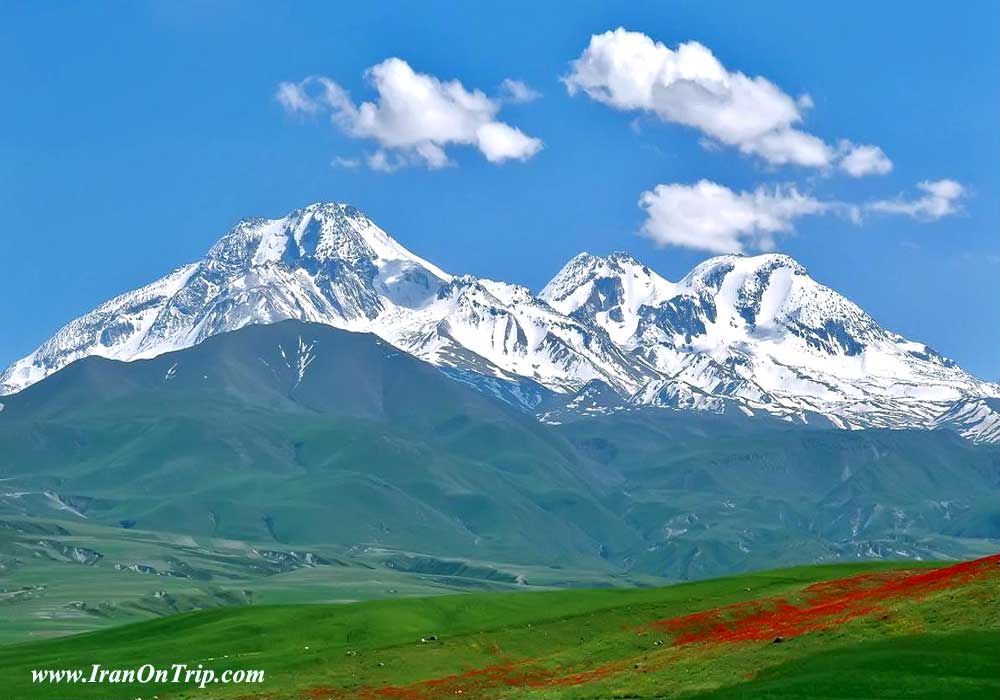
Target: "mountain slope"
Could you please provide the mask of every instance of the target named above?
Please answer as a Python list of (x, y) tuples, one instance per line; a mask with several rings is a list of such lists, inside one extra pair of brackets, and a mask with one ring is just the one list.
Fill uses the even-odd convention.
[[(0, 420), (0, 520), (27, 516), (292, 546), (374, 547), (439, 557), (651, 574), (673, 579), (695, 578), (775, 564), (882, 557), (939, 558), (977, 554), (999, 537), (997, 499), (1000, 476), (997, 447), (975, 444), (950, 431), (853, 431), (791, 426), (780, 420), (640, 407), (552, 424), (537, 420), (510, 402), (404, 353), (375, 337), (292, 320), (219, 334), (189, 348), (127, 363), (95, 357), (81, 359), (19, 393), (4, 397)], [(580, 410), (608, 398), (596, 381), (580, 392)]]
[[(597, 484), (564, 440), (526, 414), (447, 377), (434, 368), (369, 335), (347, 333), (322, 325), (289, 321), (217, 335), (191, 348), (129, 363), (87, 357), (19, 393), (5, 398), (0, 418), (0, 471), (5, 481), (0, 497), (0, 514), (77, 516), (108, 524), (129, 522), (148, 529), (281, 542), (390, 543), (394, 548), (440, 555), (550, 561), (583, 556), (596, 562), (600, 546), (625, 549), (632, 534), (602, 502)], [(565, 518), (566, 508), (577, 508), (586, 518)]]

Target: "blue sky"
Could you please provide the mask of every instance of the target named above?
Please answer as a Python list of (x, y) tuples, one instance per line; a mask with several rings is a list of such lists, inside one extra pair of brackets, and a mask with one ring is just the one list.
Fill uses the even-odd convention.
[[(984, 379), (1000, 379), (1000, 132), (998, 4), (767, 2), (764, 8), (734, 3), (508, 3), (490, 9), (477, 3), (400, 3), (371, 8), (301, 3), (6, 3), (0, 13), (0, 55), (6, 96), (0, 115), (0, 270), (0, 366), (24, 355), (73, 317), (198, 257), (239, 218), (280, 215), (316, 200), (352, 202), (412, 250), (450, 271), (517, 281), (537, 290), (575, 253), (627, 250), (670, 279), (678, 278), (712, 251), (663, 244), (705, 235), (717, 248), (735, 240), (750, 253), (762, 242), (799, 259), (815, 278), (852, 298), (887, 327), (932, 345)], [(698, 41), (733, 76), (763, 77), (778, 90), (775, 104), (803, 118), (790, 126), (827, 147), (827, 166), (780, 164), (775, 148), (745, 131), (742, 113), (690, 111), (690, 96), (660, 91), (645, 102), (611, 94), (622, 75), (579, 74), (573, 96), (563, 82), (596, 36), (620, 26), (649, 38), (653, 54), (674, 61), (679, 43)], [(435, 169), (398, 133), (408, 125), (378, 114), (374, 124), (319, 99), (311, 113), (287, 109), (275, 96), (284, 81), (317, 101), (317, 83), (301, 84), (307, 76), (324, 76), (350, 94), (351, 108), (380, 97), (364, 72), (396, 56), (415, 72), (483, 91), (493, 120), (518, 130), (523, 141), (464, 145), (441, 138), (448, 166)], [(844, 171), (844, 140), (879, 147), (892, 164), (892, 172), (855, 177)], [(507, 78), (521, 81), (542, 96), (523, 103), (500, 98), (500, 84)], [(650, 222), (638, 202), (643, 192), (654, 192), (669, 217)], [(958, 182), (962, 194), (937, 201), (917, 183)], [(387, 174), (365, 163), (378, 150), (406, 166)], [(716, 220), (721, 208), (732, 207), (745, 229), (735, 235)], [(711, 201), (693, 186), (703, 179), (719, 187)], [(673, 197), (682, 197), (689, 216), (676, 222)], [(763, 232), (776, 214), (788, 231)], [(788, 136), (779, 114), (778, 137)]]

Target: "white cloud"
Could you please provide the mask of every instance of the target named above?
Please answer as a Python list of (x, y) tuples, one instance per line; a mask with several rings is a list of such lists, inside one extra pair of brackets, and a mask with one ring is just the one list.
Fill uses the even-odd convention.
[(373, 170), (388, 173), (392, 173), (403, 167), (407, 164), (406, 160), (398, 156), (393, 156), (387, 153), (384, 150), (380, 149), (366, 157), (366, 164)]
[(298, 83), (292, 83), (284, 82), (280, 83), (276, 92), (276, 97), (280, 104), (290, 113), (299, 113), (309, 115), (315, 114), (325, 109), (344, 109), (353, 106), (346, 92), (331, 80), (322, 76), (311, 76)]
[(491, 162), (498, 163), (508, 160), (526, 160), (539, 151), (543, 144), (539, 139), (528, 136), (515, 127), (496, 120), (502, 100), (488, 98), (481, 90), (468, 91), (458, 80), (442, 81), (431, 75), (415, 72), (403, 59), (391, 58), (368, 69), (365, 74), (377, 94), (377, 100), (355, 104), (344, 89), (330, 79), (322, 76), (309, 77), (298, 83), (280, 83), (276, 98), (289, 112), (308, 114), (329, 113), (331, 120), (351, 137), (374, 140), (380, 148), (366, 159), (370, 167), (389, 172), (408, 165), (421, 164), (433, 170), (452, 164), (444, 148), (453, 144), (475, 146)]
[(639, 205), (645, 212), (647, 217), (641, 228), (642, 233), (660, 245), (671, 245), (719, 253), (742, 253), (748, 248), (767, 250), (774, 248), (774, 234), (791, 232), (795, 219), (841, 208), (839, 204), (824, 202), (798, 192), (794, 187), (758, 188), (752, 192), (737, 192), (708, 180), (702, 180), (693, 185), (662, 184), (640, 195)]
[(336, 156), (333, 160), (331, 164), (335, 167), (347, 169), (355, 169), (361, 165), (360, 159), (350, 157)]
[(541, 97), (541, 94), (521, 81), (507, 78), (502, 81), (500, 88), (500, 97), (502, 101), (514, 103), (525, 103), (533, 101)]
[(966, 194), (965, 188), (958, 182), (948, 179), (944, 179), (936, 181), (925, 181), (918, 183), (917, 187), (926, 194), (918, 198), (906, 200), (901, 197), (893, 200), (880, 200), (868, 204), (867, 209), (880, 213), (899, 214), (925, 220), (937, 220), (946, 216), (956, 214), (961, 210), (960, 201)]
[(527, 160), (542, 146), (539, 141), (525, 135), (519, 129), (500, 122), (490, 122), (478, 128), (476, 134), (477, 145), (487, 159), (491, 162), (502, 162), (509, 159)]
[(800, 192), (793, 186), (759, 187), (752, 191), (737, 192), (709, 180), (701, 180), (694, 185), (662, 184), (640, 195), (639, 206), (647, 215), (640, 232), (659, 244), (709, 251), (715, 253), (741, 253), (749, 249), (769, 250), (775, 246), (775, 235), (792, 232), (797, 219), (811, 215), (832, 214), (840, 216), (855, 224), (861, 224), (864, 211), (904, 215), (923, 220), (935, 220), (961, 212), (960, 201), (968, 194), (961, 184), (953, 180), (944, 179), (918, 183), (925, 195), (912, 199), (881, 200), (862, 206), (838, 201), (820, 200)]
[(319, 105), (314, 99), (309, 96), (302, 85), (284, 82), (279, 85), (276, 95), (277, 99), (287, 111), (294, 113), (297, 112), (309, 114), (315, 113), (318, 109)]
[(840, 149), (842, 155), (839, 166), (842, 170), (853, 177), (858, 178), (873, 174), (883, 175), (889, 173), (893, 168), (892, 162), (879, 147), (871, 145), (856, 145), (846, 140), (841, 142)]
[(592, 36), (588, 46), (576, 60), (572, 61), (570, 74), (563, 79), (571, 95), (582, 91), (592, 99), (617, 109), (628, 111), (637, 110), (652, 112), (664, 121), (693, 127), (717, 142), (738, 148), (741, 152), (758, 156), (773, 164), (793, 164), (824, 169), (836, 163), (841, 154), (821, 139), (797, 128), (805, 112), (814, 104), (809, 94), (793, 98), (764, 77), (752, 77), (727, 70), (708, 48), (697, 42), (683, 43), (673, 50), (641, 33), (619, 29)]
[(758, 155), (774, 165), (794, 164), (808, 167), (823, 168), (829, 165), (833, 157), (830, 147), (818, 137), (796, 129), (781, 129), (762, 134), (753, 140), (740, 145), (740, 150), (746, 153)]

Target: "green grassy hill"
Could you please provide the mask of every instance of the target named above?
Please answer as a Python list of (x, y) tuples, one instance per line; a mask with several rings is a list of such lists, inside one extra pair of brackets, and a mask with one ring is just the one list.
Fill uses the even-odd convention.
[(70, 531), (78, 523), (261, 543), (269, 548), (376, 547), (445, 558), (640, 573), (677, 581), (798, 563), (865, 558), (967, 557), (991, 550), (1000, 534), (1000, 446), (976, 446), (947, 431), (846, 431), (793, 427), (773, 419), (752, 420), (651, 409), (548, 425), (495, 397), (481, 393), (371, 336), (291, 321), (215, 336), (189, 349), (130, 364), (88, 357), (3, 402), (0, 418), (0, 518), (59, 518)]
[[(581, 590), (514, 594), (474, 594), (338, 605), (256, 606), (195, 612), (63, 639), (0, 647), (0, 685), (6, 700), (151, 698), (338, 698), (431, 700), (456, 697), (471, 698), (996, 698), (1000, 692), (1000, 555), (961, 564), (901, 568), (901, 564), (805, 567), (650, 589)], [(264, 669), (266, 679), (260, 684), (232, 686), (78, 684), (69, 686), (31, 684), (31, 668), (89, 668), (96, 663), (112, 670), (183, 663), (208, 669)]]

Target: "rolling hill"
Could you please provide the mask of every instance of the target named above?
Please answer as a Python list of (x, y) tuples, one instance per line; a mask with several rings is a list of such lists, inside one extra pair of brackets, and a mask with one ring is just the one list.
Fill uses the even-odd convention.
[[(995, 660), (1000, 652), (1000, 557), (992, 557), (945, 566), (845, 565), (773, 571), (662, 588), (450, 596), (329, 606), (257, 606), (190, 613), (71, 638), (0, 647), (0, 667), (8, 700), (40, 700), (59, 697), (90, 698), (305, 698), (434, 700), (444, 698), (701, 698), (989, 698), (1000, 692)], [(212, 672), (218, 679), (225, 670), (264, 670), (264, 681), (235, 685), (191, 681), (175, 684), (31, 683), (31, 669), (77, 670), (89, 677), (95, 663), (106, 669), (170, 668), (175, 663)]]

